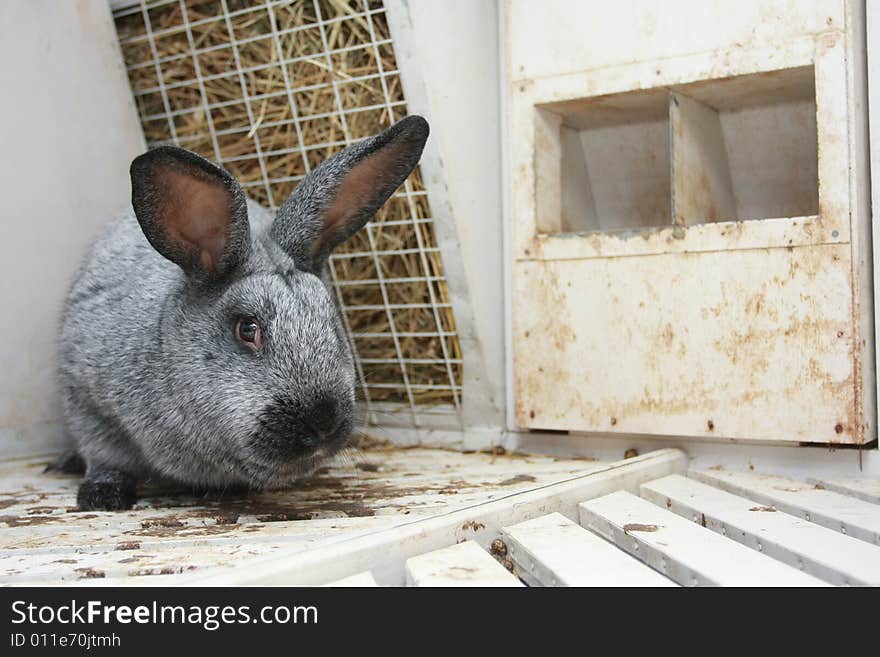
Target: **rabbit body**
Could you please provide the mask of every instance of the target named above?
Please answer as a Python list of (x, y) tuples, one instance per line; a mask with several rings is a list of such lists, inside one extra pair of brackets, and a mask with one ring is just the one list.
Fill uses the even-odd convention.
[(427, 124), (419, 117), (409, 117), (377, 136), (346, 149), (307, 176), (274, 217), (250, 199), (224, 170), (182, 149), (162, 147), (137, 158), (132, 165), (133, 207), (114, 221), (92, 247), (75, 277), (62, 316), (59, 357), (59, 381), (66, 425), (87, 468), (78, 496), (80, 508), (128, 508), (134, 503), (136, 482), (156, 476), (198, 487), (244, 486), (257, 489), (284, 488), (312, 471), (346, 444), (353, 427), (355, 376), (352, 356), (324, 269), (331, 249), (362, 227), (416, 165), (427, 135)]

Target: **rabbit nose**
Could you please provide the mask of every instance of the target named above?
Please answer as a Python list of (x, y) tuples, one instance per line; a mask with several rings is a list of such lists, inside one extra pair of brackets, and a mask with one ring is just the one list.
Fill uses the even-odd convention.
[(328, 438), (338, 429), (341, 422), (341, 418), (336, 400), (331, 398), (323, 398), (312, 405), (305, 415), (304, 419), (306, 424), (321, 437), (322, 440)]

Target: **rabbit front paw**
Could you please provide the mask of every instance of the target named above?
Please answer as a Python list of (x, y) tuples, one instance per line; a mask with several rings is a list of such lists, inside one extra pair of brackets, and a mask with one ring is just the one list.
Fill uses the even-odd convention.
[(78, 509), (85, 511), (92, 510), (104, 510), (109, 511), (130, 509), (136, 501), (136, 479), (125, 472), (104, 470), (98, 473), (91, 475), (84, 479), (79, 488), (77, 498)]

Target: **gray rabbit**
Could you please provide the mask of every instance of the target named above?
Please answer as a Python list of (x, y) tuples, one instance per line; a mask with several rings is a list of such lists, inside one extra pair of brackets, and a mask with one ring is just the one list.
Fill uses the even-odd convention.
[(59, 378), (67, 430), (76, 441), (77, 451), (56, 467), (69, 471), (82, 463), (86, 474), (77, 494), (80, 509), (126, 509), (134, 505), (137, 481), (156, 476), (203, 488), (241, 486), (264, 490), (287, 487), (344, 446), (353, 428), (355, 374), (353, 360), (326, 276), (325, 265), (332, 250), (362, 227), (394, 192), (419, 162), (429, 129), (425, 119), (411, 115), (380, 134), (353, 145), (324, 162), (304, 178), (274, 217), (246, 197), (238, 183), (222, 168), (184, 149), (162, 145), (136, 158), (131, 165), (132, 209), (112, 224), (87, 255), (67, 298), (60, 337)]

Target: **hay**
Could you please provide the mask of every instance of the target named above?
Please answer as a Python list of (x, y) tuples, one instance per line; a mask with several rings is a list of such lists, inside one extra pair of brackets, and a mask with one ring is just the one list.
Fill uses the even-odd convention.
[[(378, 78), (377, 73), (397, 69), (387, 25), (381, 2), (374, 0), (303, 0), (273, 4), (275, 32), (269, 10), (255, 3), (227, 0), (228, 14), (224, 17), (223, 0), (187, 0), (188, 32), (179, 2), (148, 4), (152, 43), (140, 8), (116, 11), (115, 21), (137, 106), (148, 142), (173, 141), (220, 163), (244, 185), (248, 194), (269, 208), (279, 206), (306, 172), (305, 160), (313, 167), (341, 148), (347, 137), (353, 141), (377, 133), (407, 114), (398, 74)], [(361, 392), (374, 401), (409, 402), (400, 363), (371, 363), (375, 359), (415, 359), (426, 362), (404, 363), (414, 401), (419, 404), (453, 404), (453, 391), (418, 387), (461, 385), (460, 348), (432, 223), (411, 221), (432, 217), (418, 170), (407, 183), (412, 195), (392, 198), (373, 220), (374, 249), (365, 230), (360, 232), (334, 255), (332, 266), (337, 282), (377, 280), (377, 263), (384, 279), (421, 279), (385, 285), (389, 304), (422, 304), (426, 307), (388, 309), (378, 283), (337, 286), (352, 333), (390, 333), (390, 320), (398, 333), (435, 334), (399, 338), (399, 354), (391, 336), (353, 338), (366, 383), (390, 385)], [(159, 57), (163, 95), (152, 49)], [(292, 122), (291, 101), (297, 110), (298, 126)], [(432, 294), (438, 307), (430, 308)]]

